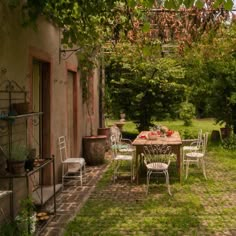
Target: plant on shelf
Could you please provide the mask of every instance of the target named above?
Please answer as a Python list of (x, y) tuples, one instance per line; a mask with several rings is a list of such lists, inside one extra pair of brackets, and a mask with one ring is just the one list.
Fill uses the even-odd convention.
[(13, 174), (21, 174), (25, 172), (25, 162), (29, 153), (29, 149), (25, 146), (20, 144), (13, 144), (10, 149), (8, 153), (8, 155), (6, 155), (7, 159), (7, 161), (8, 171)]
[(29, 148), (29, 149), (26, 161), (25, 162), (25, 170), (30, 171), (32, 170), (34, 166), (34, 162), (36, 157), (36, 149), (34, 148)]

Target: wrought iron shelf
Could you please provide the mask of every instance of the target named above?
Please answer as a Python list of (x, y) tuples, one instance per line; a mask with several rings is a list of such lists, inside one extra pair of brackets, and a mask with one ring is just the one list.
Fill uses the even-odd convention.
[(21, 118), (27, 118), (33, 116), (41, 115), (44, 113), (42, 112), (31, 112), (33, 113), (29, 113), (18, 115), (9, 115), (1, 117), (0, 118), (2, 120), (13, 120)]

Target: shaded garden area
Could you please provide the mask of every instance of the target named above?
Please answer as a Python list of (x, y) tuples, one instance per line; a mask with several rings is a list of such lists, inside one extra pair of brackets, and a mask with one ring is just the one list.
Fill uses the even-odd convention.
[(173, 197), (169, 196), (164, 186), (160, 185), (152, 185), (149, 195), (145, 196), (145, 184), (138, 185), (134, 184), (130, 184), (128, 179), (120, 180), (113, 184), (111, 181), (112, 172), (110, 168), (99, 183), (95, 191), (77, 216), (67, 227), (65, 235), (150, 235), (232, 235), (235, 233), (236, 219), (234, 212), (236, 203), (235, 182), (236, 164), (233, 152), (226, 152), (219, 149), (211, 147), (208, 153), (207, 160), (207, 167), (208, 181), (204, 180), (202, 173), (196, 168), (191, 169), (191, 173), (188, 179), (182, 183), (174, 182), (171, 176), (171, 186)]
[[(55, 216), (53, 224), (62, 230), (64, 225), (60, 226), (57, 219), (70, 217), (75, 210), (80, 210), (76, 218), (68, 224), (65, 235), (208, 235), (236, 235), (236, 219), (235, 215), (236, 197), (236, 161), (235, 157), (236, 137), (236, 30), (235, 18), (232, 13), (233, 4), (232, 0), (218, 1), (155, 1), (151, 0), (137, 1), (130, 0), (112, 1), (107, 0), (97, 1), (87, 1), (67, 0), (53, 1), (49, 0), (39, 1), (30, 0), (21, 6), (20, 1), (11, 1), (11, 7), (22, 7), (24, 24), (34, 25), (41, 15), (58, 27), (60, 42), (59, 54), (67, 54), (66, 60), (72, 55), (76, 55), (76, 77), (80, 86), (81, 100), (74, 95), (75, 101), (73, 108), (78, 111), (77, 104), (87, 107), (88, 113), (86, 126), (90, 128), (90, 136), (95, 137), (93, 126), (94, 117), (99, 118), (99, 126), (105, 127), (105, 116), (112, 120), (107, 126), (119, 119), (120, 113), (125, 113), (128, 127), (123, 133), (124, 137), (134, 139), (140, 131), (151, 130), (153, 126), (161, 124), (179, 132), (182, 139), (195, 138), (200, 129), (211, 134), (212, 130), (225, 127), (232, 131), (223, 142), (210, 143), (207, 150), (206, 165), (208, 180), (204, 179), (201, 171), (196, 167), (191, 168), (189, 179), (178, 181), (175, 162), (171, 167), (170, 176), (172, 196), (168, 195), (162, 179), (157, 185), (152, 183), (149, 195), (145, 194), (145, 178), (141, 179), (141, 184), (132, 183), (126, 178), (119, 179), (116, 183), (112, 182), (113, 165), (110, 158), (106, 160), (109, 167), (85, 205), (81, 210), (76, 208), (81, 199), (70, 195), (75, 190), (70, 187), (60, 201), (59, 214)], [(77, 119), (74, 134), (81, 134), (84, 126), (74, 114), (71, 119)], [(201, 122), (200, 118), (209, 119), (218, 124), (214, 127)], [(74, 137), (77, 143), (75, 149), (82, 145), (82, 137)], [(87, 190), (91, 187), (90, 182), (75, 191)], [(67, 198), (67, 216), (62, 216), (65, 210), (62, 203)], [(99, 83), (93, 83), (92, 79), (99, 76)], [(95, 102), (99, 107), (98, 115), (94, 109)], [(94, 96), (93, 91), (99, 92), (99, 96)], [(89, 176), (96, 172), (91, 168)]]
[[(174, 196), (169, 196), (164, 183), (164, 179), (159, 179), (159, 183), (152, 182), (149, 194), (146, 196), (146, 188), (145, 177), (142, 178), (140, 184), (130, 183), (130, 177), (121, 176), (114, 184), (112, 180), (113, 166), (111, 165), (97, 185), (96, 189), (92, 194), (87, 202), (74, 219), (67, 226), (65, 235), (157, 235), (234, 235), (236, 224), (235, 208), (236, 204), (235, 180), (236, 176), (236, 166), (235, 151), (226, 150), (221, 145), (210, 142), (208, 148), (206, 159), (207, 180), (204, 179), (201, 168), (194, 166), (190, 168), (189, 176), (186, 181), (183, 176), (181, 183), (178, 180), (175, 163), (171, 167), (170, 173), (171, 191)], [(210, 132), (214, 129), (219, 129), (219, 126), (214, 124), (213, 120), (198, 120), (193, 122), (193, 126), (188, 128), (190, 133), (196, 134), (200, 126), (204, 132)], [(183, 122), (178, 121), (174, 122), (165, 122), (164, 124), (175, 130), (184, 130)], [(131, 133), (135, 125), (128, 122), (127, 126), (123, 126), (126, 133)], [(112, 160), (108, 159), (109, 164)]]

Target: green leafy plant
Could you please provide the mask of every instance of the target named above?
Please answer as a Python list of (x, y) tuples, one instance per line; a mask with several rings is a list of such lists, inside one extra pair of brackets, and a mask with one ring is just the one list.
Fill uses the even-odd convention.
[(195, 139), (197, 136), (196, 132), (192, 131), (193, 130), (183, 129), (185, 130), (180, 130), (180, 134), (182, 139)]
[(236, 135), (234, 134), (233, 134), (228, 138), (224, 139), (222, 142), (222, 146), (224, 149), (231, 150), (236, 150)]
[(26, 160), (29, 153), (29, 149), (26, 146), (18, 144), (13, 144), (11, 148), (10, 153), (11, 154), (7, 155), (6, 156), (8, 160), (20, 161), (24, 161)]
[(180, 119), (184, 121), (184, 125), (187, 126), (193, 125), (192, 124), (192, 120), (195, 116), (195, 108), (193, 104), (188, 102), (183, 102), (182, 104), (181, 102), (180, 109), (180, 114), (179, 112)]
[(180, 103), (183, 89), (182, 85), (182, 81), (184, 78), (184, 72), (175, 59), (171, 58), (161, 58), (160, 46), (158, 42), (149, 45), (149, 50), (144, 54), (141, 48), (136, 45), (123, 44), (119, 46), (119, 56), (111, 54), (107, 58), (106, 79), (106, 83), (109, 87), (113, 113), (116, 117), (120, 109), (125, 109), (128, 118), (134, 120), (139, 131), (144, 130), (148, 130), (153, 124), (153, 118), (158, 117), (158, 119), (165, 117), (167, 113), (173, 116), (176, 111), (175, 107)]
[(20, 236), (20, 234), (17, 224), (17, 222), (15, 221), (11, 222), (7, 222), (1, 225), (0, 230), (0, 235), (9, 236), (18, 235)]
[(15, 236), (13, 235), (22, 236), (28, 236), (32, 235), (35, 231), (36, 217), (35, 211), (35, 207), (33, 203), (31, 198), (27, 198), (20, 201), (20, 211), (19, 213), (13, 221), (8, 221), (4, 224), (1, 225), (0, 230), (0, 235), (3, 236)]

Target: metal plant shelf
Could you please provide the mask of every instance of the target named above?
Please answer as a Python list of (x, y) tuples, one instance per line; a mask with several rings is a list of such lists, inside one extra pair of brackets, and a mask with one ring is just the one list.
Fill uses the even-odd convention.
[(12, 120), (20, 118), (27, 118), (33, 116), (41, 115), (44, 113), (42, 112), (31, 112), (33, 113), (29, 113), (18, 115), (9, 115), (3, 118), (0, 119), (8, 120)]

